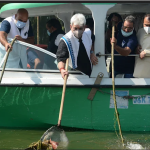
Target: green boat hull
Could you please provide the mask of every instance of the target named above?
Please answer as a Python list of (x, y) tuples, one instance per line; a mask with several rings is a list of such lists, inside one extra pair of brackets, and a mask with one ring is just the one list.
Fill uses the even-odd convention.
[[(8, 87), (0, 86), (0, 127), (8, 127), (12, 128), (16, 127), (25, 128), (48, 128), (52, 126), (57, 124), (61, 99), (62, 91), (62, 87)], [(109, 108), (110, 102), (110, 92), (113, 88), (101, 88), (102, 91), (109, 92), (107, 93), (102, 93), (98, 90), (97, 92), (93, 100), (93, 101), (87, 99), (90, 92), (91, 88), (81, 87), (67, 87), (66, 92), (63, 113), (61, 125), (65, 127), (71, 127), (87, 129), (101, 130), (105, 130), (114, 131), (114, 124), (116, 123), (117, 130), (118, 128), (117, 122), (115, 122), (114, 117), (115, 108)], [(128, 109), (118, 109), (120, 119), (121, 127), (123, 131), (150, 131), (150, 105), (134, 105), (132, 99), (128, 99)], [(130, 95), (143, 95), (149, 92), (149, 88), (116, 88), (116, 90), (128, 90)]]

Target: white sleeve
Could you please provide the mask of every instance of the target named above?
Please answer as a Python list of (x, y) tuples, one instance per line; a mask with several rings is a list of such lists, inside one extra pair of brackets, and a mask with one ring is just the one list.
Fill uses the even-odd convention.
[(85, 28), (85, 31), (84, 31), (87, 35), (88, 33), (88, 35), (91, 39), (91, 30), (89, 28)]
[(58, 46), (61, 38), (65, 35), (64, 34), (60, 34), (56, 37), (55, 41), (55, 45)]
[(145, 49), (144, 51), (146, 54), (146, 56), (150, 56), (150, 49)]

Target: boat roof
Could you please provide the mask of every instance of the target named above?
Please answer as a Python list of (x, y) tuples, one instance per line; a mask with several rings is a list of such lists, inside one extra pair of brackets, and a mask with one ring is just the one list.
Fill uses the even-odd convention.
[[(53, 15), (59, 13), (76, 12), (78, 12), (86, 14), (91, 14), (91, 12), (85, 5), (97, 4), (97, 5), (102, 3), (11, 3), (3, 6), (0, 11), (0, 16), (3, 18), (16, 14), (17, 10), (20, 8), (26, 8), (28, 10), (29, 14), (30, 17), (37, 16), (42, 16)], [(106, 4), (111, 4), (109, 3), (108, 3)], [(105, 4), (104, 2), (103, 4)]]
[(29, 13), (29, 17), (40, 16), (45, 16), (54, 15), (58, 13), (63, 13), (72, 12), (74, 13), (79, 12), (77, 13), (91, 14), (91, 11), (84, 5), (105, 5), (116, 4), (114, 3), (10, 3), (5, 5), (1, 8), (0, 13), (1, 18), (5, 18), (13, 15), (16, 14), (16, 13), (19, 8), (23, 8), (27, 9)]
[(16, 13), (19, 8), (23, 8), (27, 9), (29, 13), (29, 17), (40, 16), (44, 16), (55, 15), (59, 13), (66, 13), (70, 12), (75, 13), (92, 14), (91, 13), (90, 9), (85, 6), (90, 5), (114, 5), (113, 7), (108, 10), (107, 14), (109, 14), (113, 12), (117, 12), (121, 14), (141, 13), (149, 13), (150, 11), (150, 3), (145, 3), (147, 2), (141, 3), (136, 3), (132, 2), (134, 3), (13, 3), (7, 4), (2, 7), (0, 11), (0, 16), (1, 18), (5, 18), (13, 15), (16, 14)]

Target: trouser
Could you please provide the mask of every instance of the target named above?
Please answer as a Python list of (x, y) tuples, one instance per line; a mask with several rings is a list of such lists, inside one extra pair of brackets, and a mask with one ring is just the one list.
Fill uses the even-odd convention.
[[(124, 74), (124, 78), (135, 78), (133, 76), (133, 72), (132, 74)], [(115, 71), (114, 70), (114, 75), (116, 78), (116, 75), (121, 74), (123, 74)]]

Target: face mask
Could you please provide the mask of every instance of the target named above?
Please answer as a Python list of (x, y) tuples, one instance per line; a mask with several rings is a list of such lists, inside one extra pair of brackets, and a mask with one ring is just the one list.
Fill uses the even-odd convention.
[(73, 33), (75, 37), (79, 39), (80, 38), (82, 37), (83, 31), (84, 30), (74, 30)]
[(121, 29), (121, 32), (124, 37), (127, 37), (133, 34), (133, 30), (130, 32), (126, 32)]
[(18, 20), (16, 23), (16, 26), (19, 28), (24, 28), (26, 24), (26, 23)]
[(47, 30), (47, 33), (49, 37), (51, 33)]
[(148, 34), (150, 34), (150, 27), (144, 27), (145, 32)]

